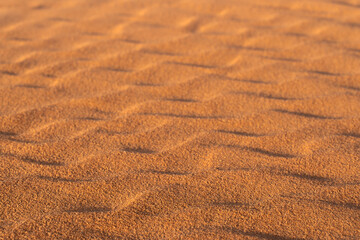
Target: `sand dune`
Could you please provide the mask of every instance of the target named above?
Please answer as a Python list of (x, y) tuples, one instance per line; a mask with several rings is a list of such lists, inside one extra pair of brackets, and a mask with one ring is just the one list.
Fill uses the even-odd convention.
[(199, 0), (128, 1), (92, 0), (2, 0), (0, 7), (0, 239), (313, 239), (360, 239), (360, 11), (360, 1), (354, 0), (253, 0)]

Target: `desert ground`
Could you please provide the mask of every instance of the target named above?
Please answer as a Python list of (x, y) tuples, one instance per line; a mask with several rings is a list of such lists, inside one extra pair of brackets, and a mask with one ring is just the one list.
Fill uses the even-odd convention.
[(0, 239), (277, 239), (284, 240), (307, 239), (360, 239), (360, 0), (62, 0), (0, 0)]

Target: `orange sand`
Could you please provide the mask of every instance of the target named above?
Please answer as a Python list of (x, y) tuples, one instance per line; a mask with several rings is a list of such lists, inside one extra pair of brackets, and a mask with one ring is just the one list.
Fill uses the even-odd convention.
[(106, 0), (1, 0), (0, 8), (0, 239), (317, 239), (360, 239), (360, 0), (354, 0), (195, 0)]

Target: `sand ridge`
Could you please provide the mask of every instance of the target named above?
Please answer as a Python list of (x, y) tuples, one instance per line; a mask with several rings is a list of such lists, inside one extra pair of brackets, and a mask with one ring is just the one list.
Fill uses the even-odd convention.
[(76, 0), (51, 1), (39, 0), (3, 0), (0, 6), (0, 239), (328, 239), (360, 239), (360, 166), (359, 162), (360, 140), (360, 44), (360, 2), (355, 0), (302, 0), (286, 1), (204, 0), (122, 1)]

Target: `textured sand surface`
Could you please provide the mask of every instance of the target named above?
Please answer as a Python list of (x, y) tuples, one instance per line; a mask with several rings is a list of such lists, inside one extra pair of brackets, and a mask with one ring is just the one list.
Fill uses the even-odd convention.
[(64, 0), (0, 0), (0, 239), (301, 239), (360, 239), (360, 1), (356, 0), (152, 0), (144, 1)]

